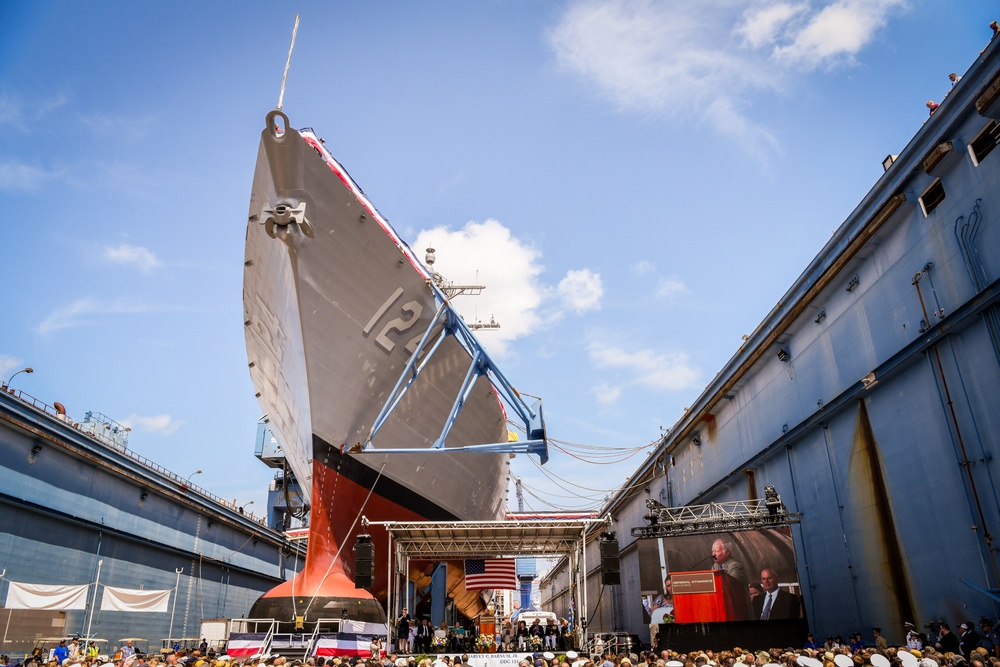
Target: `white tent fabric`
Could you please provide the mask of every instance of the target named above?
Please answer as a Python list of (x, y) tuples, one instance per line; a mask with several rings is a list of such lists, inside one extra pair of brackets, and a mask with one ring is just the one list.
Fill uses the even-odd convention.
[(120, 588), (105, 586), (101, 605), (102, 611), (153, 612), (167, 612), (170, 595), (173, 589), (159, 590), (148, 590)]
[(60, 611), (71, 610), (86, 610), (88, 585), (52, 585), (20, 583), (11, 581), (9, 584), (5, 607), (11, 609), (52, 610)]

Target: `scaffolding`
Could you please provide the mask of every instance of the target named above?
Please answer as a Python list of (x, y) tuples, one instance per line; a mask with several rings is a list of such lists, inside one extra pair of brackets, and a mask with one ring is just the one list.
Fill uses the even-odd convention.
[(801, 515), (787, 510), (773, 487), (765, 487), (765, 498), (679, 507), (667, 507), (653, 499), (646, 499), (648, 514), (644, 517), (650, 525), (633, 527), (630, 534), (638, 538), (658, 538), (731, 531), (754, 530), (790, 525), (801, 522)]
[[(371, 522), (362, 516), (363, 531), (367, 532), (368, 525), (385, 528), (389, 538), (386, 556), (388, 576), (388, 610), (398, 609), (399, 595), (404, 595), (403, 606), (410, 607), (409, 587), (404, 585), (402, 594), (396, 590), (397, 579), (409, 572), (410, 560), (436, 560), (502, 557), (549, 557), (564, 556), (568, 560), (574, 589), (580, 592), (582, 599), (576, 601), (578, 609), (587, 609), (587, 593), (584, 578), (587, 569), (585, 548), (587, 536), (600, 526), (611, 527), (611, 517), (591, 518), (449, 522)], [(586, 645), (586, 625), (582, 622), (573, 627), (578, 645)]]

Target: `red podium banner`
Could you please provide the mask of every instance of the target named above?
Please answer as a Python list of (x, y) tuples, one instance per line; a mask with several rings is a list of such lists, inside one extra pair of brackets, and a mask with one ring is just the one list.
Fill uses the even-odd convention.
[(698, 623), (748, 620), (750, 616), (749, 600), (746, 587), (739, 580), (720, 571), (704, 570), (688, 572), (671, 572), (675, 622), (681, 623)]

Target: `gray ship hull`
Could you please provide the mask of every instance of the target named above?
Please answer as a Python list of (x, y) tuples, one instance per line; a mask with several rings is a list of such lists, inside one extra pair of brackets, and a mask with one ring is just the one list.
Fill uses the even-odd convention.
[[(467, 455), (427, 450), (440, 436), (469, 366), (469, 355), (453, 336), (445, 337), (373, 441), (376, 447), (423, 450), (412, 454), (350, 454), (348, 450), (367, 441), (368, 435), (421, 337), (435, 318), (437, 307), (429, 274), (312, 131), (288, 129), (286, 117), (276, 112), (268, 116), (255, 171), (247, 232), (244, 288), (245, 328), (250, 374), (264, 413), (311, 505), (308, 562), (299, 580), (271, 596), (298, 597), (302, 592), (335, 599), (368, 593), (353, 590), (354, 544), (362, 515), (373, 521), (436, 519), (488, 520), (502, 517), (508, 479), (508, 456), (498, 454)], [(506, 442), (507, 434), (504, 411), (490, 382), (482, 377), (473, 386), (445, 442), (446, 446)], [(385, 596), (385, 571), (376, 570), (375, 597)], [(376, 553), (385, 553), (384, 531), (373, 531)], [(340, 584), (331, 584), (330, 571), (347, 576)]]

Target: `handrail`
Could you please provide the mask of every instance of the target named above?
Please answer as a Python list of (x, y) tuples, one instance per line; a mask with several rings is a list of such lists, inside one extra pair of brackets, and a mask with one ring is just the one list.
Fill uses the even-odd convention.
[(313, 652), (315, 648), (315, 645), (318, 639), (320, 627), (320, 623), (316, 623), (312, 634), (307, 642), (303, 659), (314, 657)]
[(277, 625), (276, 621), (271, 624), (271, 625), (268, 631), (265, 635), (262, 647), (261, 648), (261, 654), (266, 655), (270, 654), (271, 643), (272, 643), (275, 632)]
[(305, 654), (302, 658), (316, 657), (312, 655), (314, 651), (320, 635), (323, 631), (324, 624), (329, 623), (335, 627), (335, 632), (342, 630), (342, 624), (341, 619), (325, 618), (321, 618), (316, 621), (313, 633), (307, 645)]
[[(98, 431), (84, 430), (81, 425), (89, 422), (77, 422), (39, 399), (21, 390), (11, 388), (3, 385), (0, 389), (34, 409), (73, 428), (79, 433), (88, 437), (103, 446), (125, 456), (135, 462), (150, 470), (170, 479), (186, 490), (191, 490), (227, 508), (238, 511), (238, 505), (234, 502), (226, 500), (191, 482), (170, 470), (123, 445), (118, 444)], [(270, 530), (266, 521), (266, 516), (258, 518), (251, 511), (247, 511), (244, 517)]]

